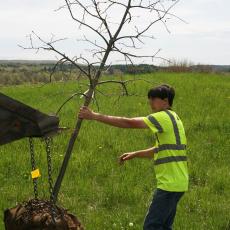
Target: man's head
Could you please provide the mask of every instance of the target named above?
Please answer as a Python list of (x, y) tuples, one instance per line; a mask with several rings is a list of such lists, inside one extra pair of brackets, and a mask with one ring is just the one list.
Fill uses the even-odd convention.
[(163, 84), (149, 90), (148, 95), (149, 102), (151, 107), (153, 111), (157, 112), (168, 108), (171, 108), (173, 104), (173, 100), (175, 96), (175, 91), (172, 86), (165, 84)]

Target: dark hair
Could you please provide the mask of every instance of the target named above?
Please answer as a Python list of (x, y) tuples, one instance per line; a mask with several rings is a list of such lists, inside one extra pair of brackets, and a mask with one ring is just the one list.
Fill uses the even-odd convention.
[(148, 98), (159, 98), (163, 99), (168, 98), (169, 105), (172, 106), (174, 97), (175, 97), (175, 92), (174, 88), (169, 85), (165, 84), (161, 84), (163, 85), (160, 85), (156, 87), (149, 90), (148, 94)]

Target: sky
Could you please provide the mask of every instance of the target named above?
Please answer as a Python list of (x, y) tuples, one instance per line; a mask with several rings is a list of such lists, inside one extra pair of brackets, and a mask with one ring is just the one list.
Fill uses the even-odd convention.
[[(230, 0), (180, 0), (170, 12), (175, 14), (187, 22), (185, 23), (172, 17), (168, 22), (169, 33), (161, 23), (153, 27), (151, 31), (155, 38), (153, 39), (146, 39), (144, 47), (134, 52), (138, 54), (149, 54), (149, 51), (153, 52), (161, 49), (159, 56), (168, 59), (175, 59), (179, 61), (185, 60), (197, 64), (211, 64), (230, 65)], [(49, 59), (53, 60), (59, 58), (55, 53), (41, 51), (37, 53), (32, 50), (24, 50), (17, 45), (29, 46), (28, 36), (33, 30), (43, 38), (48, 39), (53, 35), (57, 38), (69, 38), (57, 44), (58, 49), (64, 52), (70, 56), (83, 55), (88, 55), (89, 45), (84, 42), (76, 40), (82, 38), (83, 34), (93, 41), (99, 39), (96, 35), (88, 31), (80, 30), (76, 24), (70, 17), (66, 10), (55, 11), (58, 7), (64, 4), (64, 0), (6, 0), (0, 0), (0, 59), (46, 60)], [(140, 15), (139, 25), (142, 26), (147, 22), (147, 17), (139, 11)], [(112, 12), (110, 17), (115, 20), (122, 11), (119, 8), (116, 12)], [(116, 64), (119, 60), (117, 55), (110, 57), (109, 62)], [(124, 30), (123, 33), (128, 32), (128, 30)]]

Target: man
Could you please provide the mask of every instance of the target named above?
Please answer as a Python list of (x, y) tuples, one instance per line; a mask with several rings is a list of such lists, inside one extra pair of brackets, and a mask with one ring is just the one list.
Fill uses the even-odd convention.
[(150, 105), (154, 113), (151, 114), (146, 117), (141, 117), (131, 118), (111, 116), (96, 113), (85, 107), (80, 108), (79, 118), (99, 121), (114, 126), (122, 128), (150, 128), (156, 138), (156, 143), (153, 147), (148, 149), (124, 154), (120, 156), (120, 163), (124, 163), (126, 161), (137, 157), (142, 158), (153, 158), (154, 162), (154, 166), (157, 182), (157, 188), (154, 193), (153, 200), (150, 206), (144, 222), (143, 230), (168, 230), (172, 229), (173, 224), (176, 213), (177, 205), (184, 192), (188, 190), (188, 183), (189, 179), (188, 174), (186, 150), (186, 138), (183, 124), (178, 115), (171, 109), (175, 93), (174, 89), (168, 85), (164, 84), (149, 90), (148, 97)]

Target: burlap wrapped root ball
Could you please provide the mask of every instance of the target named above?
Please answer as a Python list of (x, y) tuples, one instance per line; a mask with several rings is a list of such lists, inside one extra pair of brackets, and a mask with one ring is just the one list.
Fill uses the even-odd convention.
[(34, 199), (27, 202), (20, 204), (13, 208), (8, 209), (4, 211), (4, 221), (6, 230), (49, 230), (47, 229), (56, 230), (84, 230), (84, 228), (76, 217), (65, 209), (53, 204), (49, 201)]

